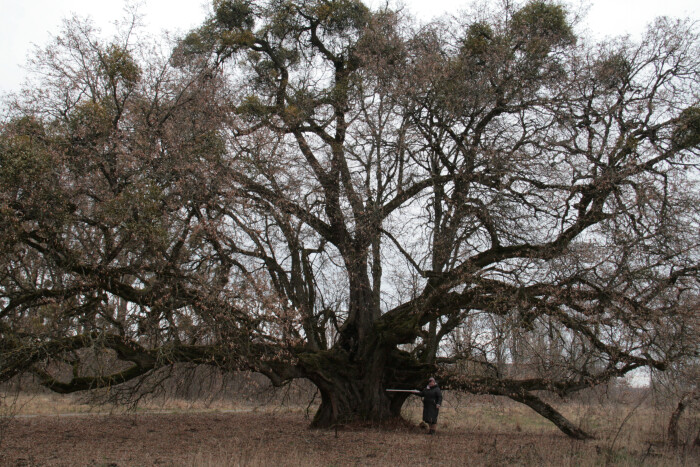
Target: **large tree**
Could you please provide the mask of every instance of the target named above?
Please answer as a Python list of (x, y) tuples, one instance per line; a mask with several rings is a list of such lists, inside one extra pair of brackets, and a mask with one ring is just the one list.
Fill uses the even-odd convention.
[[(39, 375), (46, 386), (63, 393), (118, 384), (182, 361), (263, 372), (277, 386), (298, 378), (310, 379), (323, 396), (313, 425), (326, 426), (358, 419), (379, 421), (399, 415), (406, 396), (386, 393), (386, 387), (417, 387), (430, 374), (439, 374), (450, 387), (509, 397), (532, 407), (572, 437), (589, 437), (537, 395), (540, 390), (565, 395), (648, 366), (660, 370), (678, 359), (696, 358), (700, 221), (697, 180), (700, 125), (698, 36), (692, 25), (661, 19), (637, 45), (625, 38), (595, 45), (577, 37), (562, 5), (540, 1), (415, 28), (399, 11), (372, 11), (358, 1), (214, 1), (212, 16), (161, 60), (135, 45), (130, 34), (105, 45), (78, 22), (37, 63), (45, 80), (29, 99), (19, 99), (1, 130), (2, 223), (0, 293), (0, 381), (29, 370)], [(104, 373), (81, 364), (81, 348), (110, 349), (124, 364)], [(73, 378), (58, 378), (53, 362), (73, 365)]]

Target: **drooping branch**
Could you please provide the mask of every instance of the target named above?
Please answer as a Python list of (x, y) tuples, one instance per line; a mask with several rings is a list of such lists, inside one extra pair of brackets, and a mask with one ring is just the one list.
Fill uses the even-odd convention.
[[(240, 336), (240, 342), (235, 345), (214, 344), (210, 345), (189, 345), (173, 343), (154, 348), (147, 348), (128, 338), (111, 334), (83, 334), (66, 338), (41, 341), (30, 340), (27, 336), (14, 336), (3, 329), (4, 339), (1, 349), (3, 358), (0, 370), (0, 382), (4, 382), (21, 373), (32, 372), (40, 378), (41, 384), (55, 392), (69, 393), (118, 385), (149, 374), (154, 370), (178, 363), (190, 363), (202, 365), (212, 365), (227, 371), (240, 370), (256, 371), (266, 375), (277, 387), (290, 379), (303, 377), (303, 373), (296, 366), (295, 360), (284, 349), (274, 345), (248, 342), (249, 335)], [(67, 354), (75, 355), (81, 349), (97, 349), (114, 351), (120, 362), (131, 362), (131, 366), (107, 375), (78, 376), (74, 374), (69, 381), (63, 381), (52, 375), (47, 368), (49, 363), (62, 361)], [(81, 360), (73, 358), (73, 366), (78, 365)]]
[(579, 428), (565, 417), (553, 407), (529, 391), (536, 390), (544, 390), (548, 389), (545, 381), (520, 381), (491, 378), (484, 378), (472, 380), (455, 377), (446, 374), (442, 376), (443, 384), (445, 388), (465, 390), (474, 394), (486, 394), (504, 396), (529, 406), (539, 414), (549, 420), (564, 433), (572, 438), (584, 440), (595, 437)]

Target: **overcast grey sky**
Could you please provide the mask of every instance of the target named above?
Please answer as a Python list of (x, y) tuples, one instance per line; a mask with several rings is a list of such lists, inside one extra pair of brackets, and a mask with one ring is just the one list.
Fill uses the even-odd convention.
[[(74, 14), (92, 18), (95, 24), (108, 34), (112, 31), (114, 21), (124, 16), (125, 0), (0, 0), (0, 90), (0, 94), (18, 90), (26, 73), (23, 67), (33, 48), (32, 44), (45, 45), (60, 29), (63, 20)], [(697, 21), (700, 17), (698, 0), (591, 0), (586, 22), (589, 29), (599, 37), (625, 34), (638, 35), (653, 18), (664, 15), (682, 18), (689, 17)], [(185, 31), (200, 24), (206, 14), (210, 0), (141, 0), (142, 5), (140, 11), (145, 15), (144, 21), (149, 30), (156, 34), (164, 29), (174, 33)], [(403, 0), (403, 4), (418, 18), (426, 21), (436, 16), (457, 13), (469, 6), (470, 0)], [(365, 0), (370, 5), (381, 5), (385, 0)], [(507, 0), (479, 0), (495, 4)], [(581, 5), (581, 0), (570, 0), (570, 4)]]

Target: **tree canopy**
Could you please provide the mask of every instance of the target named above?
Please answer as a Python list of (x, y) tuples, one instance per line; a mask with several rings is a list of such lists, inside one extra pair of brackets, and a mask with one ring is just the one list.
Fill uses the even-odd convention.
[[(314, 383), (323, 398), (313, 423), (321, 427), (358, 419), (381, 421), (399, 415), (407, 394), (387, 394), (388, 387), (415, 388), (433, 374), (451, 388), (504, 396), (528, 405), (575, 438), (589, 436), (538, 396), (539, 390), (568, 394), (644, 368), (659, 370), (697, 356), (700, 252), (700, 79), (700, 43), (695, 25), (663, 18), (652, 24), (639, 44), (623, 38), (595, 44), (577, 34), (564, 5), (540, 0), (420, 26), (389, 7), (373, 11), (358, 0), (214, 0), (211, 17), (163, 54), (129, 30), (105, 43), (87, 24), (76, 20), (35, 61), (38, 84), (8, 104), (0, 142), (0, 382), (30, 371), (54, 391), (67, 392), (118, 385), (182, 361), (264, 373), (277, 386), (302, 377)], [(122, 364), (98, 368), (85, 362), (85, 349), (117, 358)], [(71, 377), (58, 376), (60, 366), (73, 368)]]

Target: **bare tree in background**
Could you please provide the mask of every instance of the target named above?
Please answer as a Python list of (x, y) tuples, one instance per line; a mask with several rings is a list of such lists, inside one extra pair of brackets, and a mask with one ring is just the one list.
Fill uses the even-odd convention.
[[(119, 384), (181, 361), (260, 371), (278, 385), (303, 377), (317, 386), (323, 399), (312, 424), (323, 427), (358, 419), (380, 421), (399, 415), (406, 396), (388, 396), (386, 387), (414, 388), (435, 372), (452, 388), (505, 396), (530, 406), (573, 438), (590, 437), (539, 397), (536, 390), (568, 394), (648, 366), (661, 371), (679, 358), (697, 359), (697, 334), (688, 323), (697, 320), (699, 250), (698, 153), (700, 130), (698, 34), (691, 24), (659, 19), (639, 44), (624, 40), (592, 45), (577, 37), (562, 6), (539, 1), (415, 29), (402, 14), (386, 9), (373, 12), (357, 0), (264, 2), (216, 0), (211, 17), (162, 59), (128, 35), (105, 45), (83, 24), (74, 22), (37, 63), (44, 82), (16, 104), (2, 128), (0, 288), (0, 381), (30, 370), (55, 391), (68, 392)], [(114, 373), (87, 371), (77, 352), (86, 347), (109, 349), (125, 366)], [(73, 377), (61, 379), (50, 370), (57, 360), (74, 368)]]

